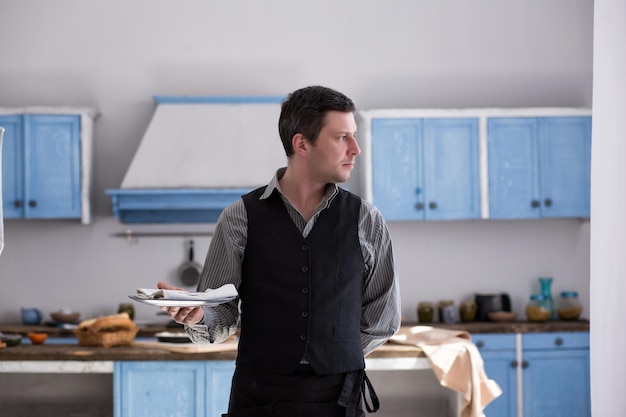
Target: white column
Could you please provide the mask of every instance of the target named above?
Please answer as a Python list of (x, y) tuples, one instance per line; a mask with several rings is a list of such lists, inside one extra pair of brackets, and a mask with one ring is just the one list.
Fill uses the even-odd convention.
[(590, 249), (591, 359), (591, 396), (593, 417), (623, 416), (626, 409), (626, 328), (624, 324), (626, 317), (626, 0), (594, 0), (594, 52), (592, 157)]

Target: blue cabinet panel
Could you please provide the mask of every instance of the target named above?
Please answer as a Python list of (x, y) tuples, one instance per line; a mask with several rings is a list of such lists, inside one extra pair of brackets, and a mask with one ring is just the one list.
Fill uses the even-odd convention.
[(542, 333), (540, 334), (526, 334), (522, 335), (523, 351), (523, 367), (524, 417), (591, 417), (590, 396), (590, 373), (589, 362), (588, 333)]
[[(537, 164), (537, 124), (535, 118), (494, 118), (488, 120), (488, 150), (490, 218), (535, 218), (539, 217), (538, 203), (539, 199), (539, 182)], [(533, 205), (532, 201), (537, 201), (537, 208)]]
[(478, 139), (478, 119), (424, 119), (424, 185), (427, 197), (426, 206), (426, 218), (434, 220), (459, 219), (475, 219), (480, 217), (479, 162)]
[(172, 362), (120, 362), (115, 364), (114, 377), (114, 416), (119, 417), (147, 417), (204, 416), (204, 365), (200, 362), (190, 361)]
[[(542, 181), (542, 195), (543, 199), (542, 212), (542, 217), (588, 217), (590, 212), (591, 117), (554, 117), (540, 119), (540, 170)], [(546, 204), (549, 200), (552, 204)]]
[(148, 361), (144, 362), (116, 362), (114, 368), (114, 417), (219, 417), (228, 410), (231, 382), (235, 367), (234, 361)]
[(82, 213), (81, 200), (81, 157), (80, 116), (68, 115), (19, 115), (17, 116), (0, 116), (0, 125), (6, 128), (3, 150), (3, 209), (5, 218), (80, 218)]
[(207, 400), (207, 416), (215, 417), (219, 417), (227, 412), (229, 402), (231, 385), (235, 367), (234, 361), (210, 361), (205, 363), (207, 380), (206, 384)]
[(516, 417), (517, 413), (517, 384), (516, 375), (517, 371), (515, 334), (474, 334), (470, 337), (478, 348), (484, 363), (484, 368), (487, 376), (497, 382), (502, 390), (502, 395), (497, 398), (489, 404), (484, 411), (486, 416), (491, 417)]
[(4, 218), (17, 218), (22, 217), (24, 196), (23, 193), (23, 174), (24, 170), (23, 155), (23, 135), (22, 131), (23, 123), (21, 116), (0, 116), (0, 124), (5, 130), (3, 138), (2, 151), (2, 193), (3, 197), (2, 201)]
[(421, 119), (374, 119), (372, 123), (372, 145), (373, 187), (374, 202), (387, 220), (413, 220), (422, 219), (424, 210), (417, 209), (417, 203), (424, 204), (424, 196), (420, 185), (423, 181), (420, 166), (422, 158), (421, 142)]
[(27, 169), (25, 175), (26, 192), (24, 209), (26, 218), (79, 218), (81, 213), (80, 129), (80, 116), (54, 116), (26, 116), (25, 135), (28, 139), (25, 148), (25, 158)]
[(372, 119), (372, 178), (374, 202), (387, 220), (436, 220), (475, 219), (480, 217), (479, 165), (478, 139), (478, 121), (474, 118), (444, 118), (438, 119), (398, 118)]
[(590, 209), (591, 117), (519, 117), (503, 118), (495, 117), (488, 119), (488, 151), (490, 218), (499, 219), (561, 217), (589, 217)]

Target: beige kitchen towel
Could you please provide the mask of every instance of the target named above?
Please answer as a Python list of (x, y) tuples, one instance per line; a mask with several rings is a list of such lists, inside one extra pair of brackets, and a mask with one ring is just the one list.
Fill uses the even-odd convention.
[(471, 342), (469, 333), (465, 331), (458, 331), (428, 326), (416, 326), (407, 329), (403, 328), (389, 341), (393, 343), (418, 346), (422, 350), (429, 361), (441, 385), (458, 392), (462, 395), (460, 417), (484, 417), (484, 408), (502, 393), (501, 389), (495, 381), (488, 378), (484, 369), (484, 362), (476, 346)]

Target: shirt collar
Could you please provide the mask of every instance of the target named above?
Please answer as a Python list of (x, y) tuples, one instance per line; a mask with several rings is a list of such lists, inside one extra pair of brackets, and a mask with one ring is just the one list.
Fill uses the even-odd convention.
[[(285, 196), (284, 195), (280, 187), (279, 181), (284, 175), (286, 171), (287, 167), (283, 167), (278, 169), (267, 186), (266, 189), (259, 199), (267, 199), (276, 189), (281, 195)], [(338, 186), (333, 183), (328, 183), (326, 186), (326, 192), (323, 200), (330, 202), (338, 192)]]

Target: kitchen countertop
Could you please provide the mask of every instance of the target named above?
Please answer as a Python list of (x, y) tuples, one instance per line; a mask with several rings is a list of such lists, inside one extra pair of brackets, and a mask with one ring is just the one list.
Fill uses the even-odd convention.
[[(0, 361), (119, 361), (202, 360), (234, 360), (237, 354), (235, 350), (204, 352), (173, 352), (162, 349), (142, 346), (90, 347), (76, 345), (72, 331), (68, 330), (44, 326), (8, 325), (0, 325), (0, 332), (7, 334), (14, 333), (25, 335), (29, 332), (40, 331), (48, 333), (50, 337), (68, 337), (68, 343), (46, 343), (42, 345), (32, 345), (28, 341), (18, 346), (0, 349)], [(582, 320), (578, 321), (553, 321), (542, 323), (535, 323), (520, 321), (503, 323), (483, 322), (448, 324), (432, 323), (437, 327), (456, 330), (463, 330), (473, 333), (512, 333), (589, 331), (589, 321)], [(421, 350), (417, 347), (398, 345), (387, 343), (370, 354), (367, 358), (394, 358), (422, 356)], [(153, 337), (155, 333), (162, 331), (174, 331), (170, 328), (153, 326), (155, 327), (141, 328), (137, 338), (144, 339)], [(416, 323), (403, 323), (403, 327), (410, 327), (421, 324)]]

